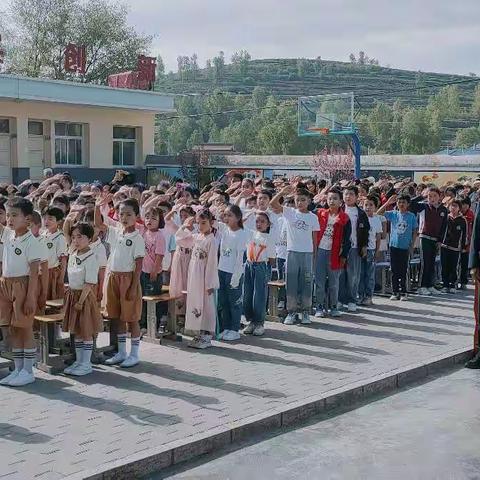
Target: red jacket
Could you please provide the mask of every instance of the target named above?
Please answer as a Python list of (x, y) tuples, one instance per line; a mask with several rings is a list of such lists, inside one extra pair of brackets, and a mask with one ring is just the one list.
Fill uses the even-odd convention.
[[(333, 227), (333, 234), (330, 261), (331, 259), (331, 270), (337, 270), (342, 269), (340, 258), (347, 258), (351, 247), (351, 243), (350, 239), (351, 235), (351, 223), (349, 217), (344, 211), (340, 210)], [(318, 248), (327, 226), (330, 213), (328, 209), (319, 209), (317, 212), (317, 216), (319, 220), (320, 230), (315, 235), (315, 247)]]
[(469, 251), (469, 250), (471, 239), (473, 228), (473, 227), (475, 216), (472, 210), (468, 209), (466, 213), (463, 215), (467, 223), (467, 232), (465, 249), (462, 251), (467, 252)]

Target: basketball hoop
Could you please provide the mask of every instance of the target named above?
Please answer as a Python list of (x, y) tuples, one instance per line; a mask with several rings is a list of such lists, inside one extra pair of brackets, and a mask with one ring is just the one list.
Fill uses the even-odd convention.
[(327, 135), (330, 133), (330, 129), (325, 127), (322, 128), (318, 127), (311, 127), (307, 129), (310, 132), (316, 132), (322, 135)]

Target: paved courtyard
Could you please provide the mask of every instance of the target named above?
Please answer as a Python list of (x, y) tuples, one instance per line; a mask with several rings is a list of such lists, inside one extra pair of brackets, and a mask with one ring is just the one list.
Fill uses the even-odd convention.
[(142, 364), (130, 370), (99, 366), (91, 376), (78, 378), (40, 374), (36, 383), (23, 389), (2, 388), (0, 392), (0, 478), (28, 480), (32, 478), (55, 479), (106, 465), (172, 442), (309, 398), (314, 398), (334, 389), (463, 348), (471, 347), (473, 327), (472, 290), (458, 295), (420, 298), (400, 303), (377, 298), (375, 305), (338, 319), (316, 319), (311, 326), (287, 326), (269, 323), (264, 338), (243, 337), (237, 344), (215, 343), (215, 347), (205, 351), (188, 349), (185, 343), (158, 346), (141, 343)]

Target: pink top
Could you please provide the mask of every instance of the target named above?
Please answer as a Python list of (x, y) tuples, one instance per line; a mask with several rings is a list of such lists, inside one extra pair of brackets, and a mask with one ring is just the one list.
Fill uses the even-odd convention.
[[(151, 273), (154, 271), (155, 261), (155, 255), (165, 255), (166, 245), (165, 238), (161, 230), (151, 231), (143, 227), (137, 226), (143, 237), (145, 242), (145, 249), (146, 253), (143, 262), (142, 271), (146, 273)], [(160, 265), (160, 272), (162, 269)]]

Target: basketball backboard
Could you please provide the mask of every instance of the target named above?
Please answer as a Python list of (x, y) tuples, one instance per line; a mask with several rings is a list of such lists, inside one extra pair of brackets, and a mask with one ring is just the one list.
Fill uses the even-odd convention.
[(350, 135), (355, 132), (353, 120), (354, 112), (354, 94), (352, 93), (330, 94), (304, 97), (300, 97), (298, 103), (298, 136), (314, 136), (330, 134), (345, 135)]

